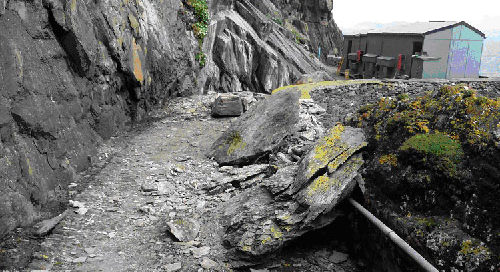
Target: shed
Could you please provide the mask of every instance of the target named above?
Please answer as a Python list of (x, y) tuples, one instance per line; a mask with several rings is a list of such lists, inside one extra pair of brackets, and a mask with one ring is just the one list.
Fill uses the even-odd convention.
[[(348, 53), (358, 53), (359, 50), (371, 57), (375, 56), (383, 58), (395, 58), (396, 62), (379, 62), (385, 66), (376, 65), (375, 73), (358, 70), (357, 75), (374, 75), (378, 77), (385, 77), (406, 76), (416, 78), (478, 78), (483, 45), (485, 36), (482, 32), (463, 21), (459, 22), (451, 21), (432, 21), (428, 22), (422, 22), (399, 24), (380, 29), (372, 30), (354, 35), (345, 35), (344, 48), (344, 59), (347, 60)], [(373, 68), (368, 65), (357, 63), (356, 67), (368, 67)], [(342, 69), (346, 69), (351, 61), (348, 60)]]

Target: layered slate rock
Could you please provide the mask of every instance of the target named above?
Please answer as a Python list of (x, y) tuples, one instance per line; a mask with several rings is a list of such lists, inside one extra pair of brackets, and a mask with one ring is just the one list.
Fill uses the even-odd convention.
[(300, 91), (291, 91), (278, 93), (269, 97), (244, 114), (218, 139), (213, 144), (209, 156), (214, 158), (220, 165), (241, 165), (248, 164), (256, 160), (269, 154), (280, 146), (286, 137), (294, 134), (296, 129), (295, 126), (299, 121), (299, 114), (300, 106), (299, 101), (300, 95)]
[(271, 254), (285, 244), (309, 231), (323, 227), (332, 222), (338, 215), (335, 207), (351, 193), (356, 183), (355, 179), (362, 164), (363, 160), (359, 152), (366, 144), (363, 130), (343, 126), (339, 124), (329, 130), (326, 136), (320, 139), (301, 162), (298, 167), (292, 166), (282, 168), (260, 186), (252, 188), (230, 200), (225, 210), (223, 223), (226, 228), (224, 239), (237, 264), (247, 264), (257, 262), (265, 256)]
[(341, 47), (342, 36), (331, 16), (331, 1), (319, 0), (312, 4), (304, 4), (297, 0), (292, 3), (288, 1), (268, 0), (251, 1), (247, 0), (212, 1), (213, 22), (209, 28), (204, 50), (213, 53), (207, 55), (207, 65), (200, 78), (205, 90), (211, 90), (229, 92), (249, 91), (269, 93), (274, 89), (294, 82), (304, 73), (312, 73), (319, 70), (331, 73), (331, 69), (322, 64), (318, 57), (317, 50), (322, 47), (321, 59), (325, 58), (329, 52), (338, 51), (337, 47)]
[(62, 1), (58, 0), (36, 1), (0, 1), (0, 154), (0, 237), (16, 227), (29, 225), (39, 219), (47, 218), (60, 212), (61, 204), (67, 200), (67, 188), (77, 175), (95, 161), (98, 144), (119, 132), (124, 131), (128, 123), (143, 120), (151, 108), (162, 103), (168, 96), (191, 93), (195, 85), (195, 73), (194, 52), (198, 42), (185, 30), (185, 25), (177, 15), (185, 8), (176, 1), (169, 1), (163, 4), (151, 0), (137, 1)]

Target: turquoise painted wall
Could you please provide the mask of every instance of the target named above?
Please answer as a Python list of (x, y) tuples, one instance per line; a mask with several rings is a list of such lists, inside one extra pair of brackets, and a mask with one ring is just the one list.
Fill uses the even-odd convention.
[(478, 78), (482, 52), (483, 42), (483, 37), (471, 29), (463, 25), (453, 27), (452, 34), (452, 39), (450, 45), (449, 59), (448, 63), (447, 78)]

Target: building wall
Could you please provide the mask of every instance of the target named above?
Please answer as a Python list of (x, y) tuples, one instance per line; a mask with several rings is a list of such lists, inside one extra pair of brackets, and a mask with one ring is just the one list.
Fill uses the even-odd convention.
[(439, 78), (444, 79), (447, 77), (448, 63), (448, 58), (450, 49), (450, 45), (452, 38), (452, 29), (446, 29), (441, 31), (429, 34), (425, 36), (423, 47), (423, 51), (427, 52), (428, 56), (442, 58), (437, 61), (427, 61), (423, 63), (423, 67), (422, 78)]
[(460, 25), (452, 28), (452, 39), (450, 44), (449, 63), (448, 62), (447, 78), (478, 78), (484, 39), (476, 32), (464, 25)]
[(396, 34), (392, 35), (368, 34), (368, 48), (367, 53), (375, 54), (380, 56), (393, 57), (397, 58), (399, 54), (403, 54), (405, 56), (405, 60), (403, 63), (403, 74), (410, 75), (411, 62), (411, 58), (413, 47), (413, 42), (423, 42), (424, 38), (422, 36), (414, 35), (406, 35)]

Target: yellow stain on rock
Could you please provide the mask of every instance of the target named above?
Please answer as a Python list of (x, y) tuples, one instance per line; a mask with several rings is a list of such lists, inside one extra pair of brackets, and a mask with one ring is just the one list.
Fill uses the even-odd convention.
[(71, 12), (75, 12), (77, 8), (77, 0), (71, 0), (71, 4), (70, 6)]
[(31, 177), (33, 174), (33, 170), (30, 164), (30, 161), (28, 157), (26, 160), (26, 162), (28, 166), (28, 173)]
[(136, 33), (134, 34), (139, 34), (140, 26), (138, 21), (135, 16), (134, 16), (131, 14), (129, 14), (128, 17), (130, 25), (134, 31)]
[(144, 79), (144, 77), (142, 67), (142, 63), (140, 58), (139, 51), (142, 50), (140, 46), (136, 44), (135, 39), (132, 39), (132, 44), (133, 64), (133, 73), (136, 78), (139, 82), (143, 83)]
[(311, 177), (320, 169), (324, 167), (334, 159), (337, 154), (346, 148), (345, 144), (341, 140), (341, 135), (345, 129), (342, 124), (338, 124), (330, 129), (329, 133), (323, 138), (320, 141), (314, 148), (314, 156), (309, 162), (308, 167), (307, 178)]
[(15, 53), (18, 65), (19, 71), (19, 78), (23, 78), (24, 71), (23, 70), (23, 60), (22, 56), (21, 51), (19, 51), (16, 47), (15, 52)]

